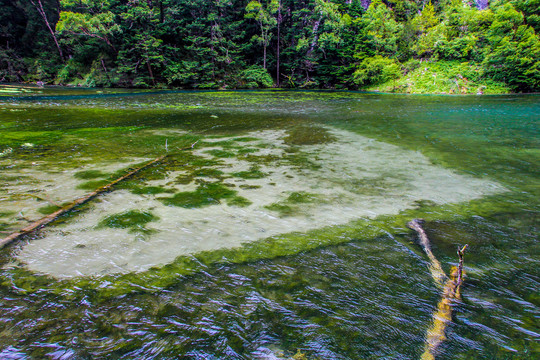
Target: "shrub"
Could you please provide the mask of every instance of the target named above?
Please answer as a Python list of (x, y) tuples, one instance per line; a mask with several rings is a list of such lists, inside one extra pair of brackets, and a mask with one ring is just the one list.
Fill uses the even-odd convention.
[(400, 65), (391, 59), (377, 55), (373, 57), (365, 58), (358, 66), (353, 75), (353, 79), (354, 83), (361, 86), (377, 84), (383, 83), (397, 78), (401, 76)]
[(259, 66), (252, 66), (241, 72), (242, 83), (244, 83), (244, 87), (251, 88), (267, 88), (273, 86), (273, 80), (267, 70)]

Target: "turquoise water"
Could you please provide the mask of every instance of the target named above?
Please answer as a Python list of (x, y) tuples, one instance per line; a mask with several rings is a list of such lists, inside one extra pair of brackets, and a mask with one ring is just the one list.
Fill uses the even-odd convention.
[(0, 358), (98, 358), (275, 359), (302, 353), (309, 359), (420, 358), (441, 291), (430, 276), (427, 259), (405, 222), (422, 216), (435, 253), (446, 272), (457, 263), (456, 247), (468, 243), (462, 299), (456, 306), (436, 358), (523, 359), (539, 357), (538, 237), (540, 106), (539, 96), (411, 96), (332, 92), (192, 92), (128, 93), (109, 90), (29, 89), (24, 93), (3, 93), (0, 97), (0, 230), (2, 237), (138, 166), (167, 153), (167, 158), (33, 235), (1, 250)]

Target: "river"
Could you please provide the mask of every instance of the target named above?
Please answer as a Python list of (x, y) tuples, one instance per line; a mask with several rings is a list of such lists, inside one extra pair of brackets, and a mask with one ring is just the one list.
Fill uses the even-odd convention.
[(536, 95), (468, 96), (425, 96), (346, 92), (302, 91), (143, 91), (18, 87), (3, 87), (0, 96), (0, 237), (6, 236), (82, 196), (161, 156), (166, 157), (32, 234), (0, 250), (0, 359), (291, 359), (417, 359), (422, 356), (442, 291), (429, 274), (429, 261), (406, 222), (422, 217), (435, 254), (446, 274), (458, 261), (456, 249), (468, 243), (461, 297), (452, 307), (452, 318), (443, 330), (445, 340), (433, 351), (437, 359), (531, 359), (540, 357), (539, 295), (540, 269), (538, 234), (540, 147), (540, 97)]

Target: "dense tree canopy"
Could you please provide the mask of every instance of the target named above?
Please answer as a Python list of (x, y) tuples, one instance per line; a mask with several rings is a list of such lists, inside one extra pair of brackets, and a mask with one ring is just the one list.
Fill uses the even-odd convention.
[[(360, 88), (391, 82), (395, 91), (403, 91), (418, 77), (434, 67), (443, 70), (456, 91), (462, 91), (469, 82), (497, 82), (514, 91), (540, 91), (540, 0), (483, 1), (440, 0), (116, 0), (0, 0), (0, 81), (42, 81), (47, 83), (100, 86), (211, 88), (244, 88), (280, 86), (295, 88)], [(395, 79), (403, 79), (400, 86)]]

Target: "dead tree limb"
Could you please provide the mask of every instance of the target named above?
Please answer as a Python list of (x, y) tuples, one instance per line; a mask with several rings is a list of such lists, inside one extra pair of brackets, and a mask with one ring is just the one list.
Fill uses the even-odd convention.
[(440, 262), (437, 260), (432, 251), (430, 242), (426, 233), (422, 226), (425, 220), (421, 219), (414, 219), (406, 224), (412, 230), (416, 231), (419, 237), (420, 243), (424, 251), (430, 260), (430, 266), (429, 268), (433, 278), (437, 284), (437, 285), (442, 286), (443, 282), (448, 278), (442, 269)]
[[(417, 232), (419, 236), (421, 245), (429, 258), (431, 263), (430, 270), (433, 278), (436, 283), (440, 285), (441, 279), (447, 278), (444, 284), (440, 300), (437, 306), (437, 310), (432, 314), (432, 325), (428, 330), (426, 336), (424, 352), (421, 358), (423, 360), (434, 360), (437, 348), (446, 339), (445, 332), (447, 325), (452, 320), (452, 307), (454, 302), (460, 299), (460, 287), (462, 283), (463, 275), (463, 255), (468, 246), (467, 244), (458, 250), (459, 263), (457, 267), (452, 267), (449, 279), (443, 271), (440, 264), (431, 251), (429, 240), (422, 226), (424, 220), (418, 219), (414, 219), (406, 225)], [(440, 271), (435, 271), (432, 269), (439, 269)]]
[[(114, 186), (120, 182), (131, 177), (142, 170), (156, 163), (161, 161), (169, 155), (164, 155), (148, 162), (140, 167), (131, 171), (125, 175), (101, 187), (90, 193), (85, 195), (66, 205), (53, 213), (46, 216), (11, 234), (0, 241), (0, 249), (23, 236), (31, 233), (45, 226), (64, 214), (70, 211), (76, 207), (85, 203), (100, 194), (109, 191)], [(179, 149), (180, 151), (192, 149), (198, 141), (185, 148)]]
[(53, 221), (60, 216), (68, 212), (77, 206), (81, 205), (95, 197), (99, 194), (110, 190), (116, 184), (130, 177), (151, 165), (164, 159), (166, 156), (162, 156), (151, 161), (106, 185), (99, 188), (94, 191), (79, 198), (69, 204), (64, 206), (58, 210), (38, 220), (0, 240), (0, 248), (2, 248), (8, 244), (16, 240), (22, 236), (31, 233)]

